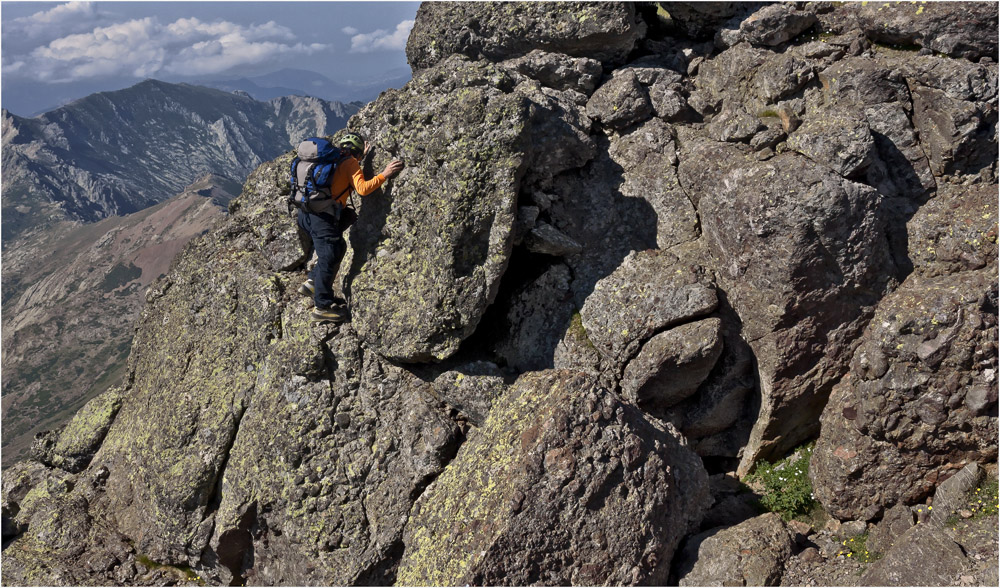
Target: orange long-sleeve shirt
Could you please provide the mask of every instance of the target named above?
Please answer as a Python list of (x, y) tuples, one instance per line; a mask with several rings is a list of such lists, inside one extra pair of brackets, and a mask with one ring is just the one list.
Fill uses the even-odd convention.
[(349, 157), (336, 168), (331, 185), (331, 193), (338, 203), (345, 206), (350, 194), (350, 187), (362, 197), (369, 194), (380, 187), (387, 180), (382, 174), (378, 174), (370, 180), (366, 180), (357, 158)]

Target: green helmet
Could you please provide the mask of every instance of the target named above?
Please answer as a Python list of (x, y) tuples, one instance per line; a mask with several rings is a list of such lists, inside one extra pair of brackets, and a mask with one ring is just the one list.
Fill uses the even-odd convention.
[(364, 153), (365, 140), (360, 134), (353, 132), (349, 132), (342, 136), (339, 142), (340, 147), (348, 149), (356, 158)]

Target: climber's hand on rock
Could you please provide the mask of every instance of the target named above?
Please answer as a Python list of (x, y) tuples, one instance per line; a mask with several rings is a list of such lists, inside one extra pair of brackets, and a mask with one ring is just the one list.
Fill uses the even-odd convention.
[(382, 173), (382, 175), (388, 179), (396, 176), (404, 167), (404, 163), (400, 160), (395, 160), (388, 164)]

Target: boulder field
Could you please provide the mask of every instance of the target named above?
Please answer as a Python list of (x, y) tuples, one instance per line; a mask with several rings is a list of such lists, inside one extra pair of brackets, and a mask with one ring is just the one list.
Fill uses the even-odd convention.
[[(291, 152), (257, 168), (216, 228), (189, 244), (148, 292), (123, 382), (88, 404), (65, 428), (40, 436), (32, 457), (3, 472), (3, 582), (10, 585), (181, 585), (764, 584), (794, 583), (806, 557), (835, 557), (809, 543), (810, 531), (740, 507), (732, 481), (815, 440), (810, 474), (816, 496), (836, 525), (871, 529), (889, 554), (858, 581), (876, 584), (950, 583), (960, 576), (996, 585), (996, 569), (972, 561), (983, 541), (918, 526), (910, 507), (945, 504), (994, 469), (997, 459), (997, 5), (993, 3), (428, 3), (421, 6), (406, 49), (414, 78), (362, 108), (348, 124), (377, 146), (374, 168), (399, 157), (407, 168), (361, 204), (336, 288), (350, 300), (350, 323), (315, 326), (297, 289), (308, 265), (284, 205)], [(938, 572), (916, 577), (910, 571), (925, 551), (941, 554)]]

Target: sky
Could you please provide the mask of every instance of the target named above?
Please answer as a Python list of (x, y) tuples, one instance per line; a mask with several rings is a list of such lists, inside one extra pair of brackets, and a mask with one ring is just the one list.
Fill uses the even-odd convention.
[(64, 101), (98, 91), (120, 89), (147, 78), (174, 81), (214, 80), (262, 75), (286, 68), (313, 70), (335, 81), (358, 81), (386, 76), (387, 72), (406, 70), (405, 45), (419, 2), (246, 1), (98, 2), (42, 2), (0, 1), (0, 75), (0, 106), (22, 116), (34, 114), (45, 101)]

